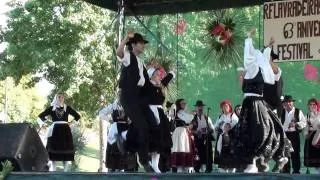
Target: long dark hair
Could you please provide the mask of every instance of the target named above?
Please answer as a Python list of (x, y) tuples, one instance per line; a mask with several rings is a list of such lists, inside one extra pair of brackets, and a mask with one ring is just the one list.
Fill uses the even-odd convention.
[(132, 43), (128, 43), (127, 46), (128, 51), (131, 52), (133, 51)]
[(175, 103), (176, 105), (176, 109), (177, 107), (176, 112), (179, 112), (179, 110), (182, 110), (181, 103), (183, 101), (185, 101), (185, 99), (184, 99), (180, 98), (182, 99), (177, 99)]

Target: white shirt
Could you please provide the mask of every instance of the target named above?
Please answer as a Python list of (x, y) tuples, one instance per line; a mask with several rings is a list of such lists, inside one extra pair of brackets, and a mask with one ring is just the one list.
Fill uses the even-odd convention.
[(223, 130), (223, 126), (225, 123), (229, 123), (231, 125), (231, 129), (232, 128), (237, 124), (239, 119), (238, 118), (236, 114), (234, 113), (233, 112), (231, 117), (231, 114), (227, 115), (223, 114), (221, 114), (220, 118), (218, 118), (215, 124), (216, 129), (217, 128), (221, 128), (219, 129)]
[(115, 102), (111, 104), (106, 107), (105, 107), (99, 111), (99, 118), (100, 120), (104, 120), (108, 121), (109, 118), (110, 120), (109, 115), (115, 110), (119, 110), (123, 108), (119, 105), (117, 101), (115, 101)]
[[(145, 79), (143, 73), (143, 65), (139, 57), (137, 55), (136, 57), (137, 61), (139, 70), (139, 74), (140, 78), (137, 84), (139, 86), (143, 86), (145, 83)], [(130, 65), (130, 52), (126, 50), (124, 51), (124, 55), (122, 59), (118, 57), (118, 60), (126, 67)]]
[[(207, 121), (204, 114), (202, 114), (200, 119), (198, 115), (197, 116), (197, 122), (198, 124), (197, 131), (201, 131), (203, 128), (207, 128), (207, 123), (206, 123)], [(210, 117), (208, 117), (208, 123), (209, 129), (214, 130), (214, 125), (213, 127), (212, 121)]]
[(244, 57), (244, 64), (246, 75), (245, 73), (244, 79), (253, 79), (258, 73), (260, 68), (265, 83), (270, 84), (274, 84), (275, 82), (275, 75), (269, 62), (271, 49), (268, 46), (264, 51), (264, 53), (261, 53), (261, 51), (253, 48), (252, 38), (248, 38), (245, 40)]
[(190, 114), (186, 112), (183, 110), (179, 110), (178, 114), (177, 112), (177, 117), (181, 120), (188, 124), (191, 123), (192, 119), (193, 121), (194, 115), (192, 114)]
[(304, 116), (302, 111), (300, 109), (299, 114), (299, 122), (296, 122), (296, 124), (300, 127), (298, 128), (299, 127), (293, 128), (289, 128), (289, 124), (294, 121), (294, 115), (295, 109), (294, 106), (290, 112), (289, 113), (286, 109), (285, 112), (285, 120), (283, 124), (283, 127), (284, 131), (291, 132), (293, 132), (297, 130), (296, 128), (302, 129), (305, 127), (306, 127), (306, 120)]
[(307, 120), (306, 128), (304, 130), (304, 134), (307, 135), (308, 135), (309, 131), (315, 131), (319, 129), (320, 125), (320, 112), (311, 112), (307, 117), (306, 122)]

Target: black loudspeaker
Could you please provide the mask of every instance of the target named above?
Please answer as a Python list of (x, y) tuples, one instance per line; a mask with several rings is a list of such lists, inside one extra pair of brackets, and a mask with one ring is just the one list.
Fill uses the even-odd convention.
[[(0, 124), (0, 161), (3, 162), (7, 160), (11, 161), (13, 165), (15, 171), (47, 171), (48, 154), (36, 130), (26, 123), (11, 123), (7, 124)], [(2, 165), (0, 162), (0, 169), (2, 169)]]

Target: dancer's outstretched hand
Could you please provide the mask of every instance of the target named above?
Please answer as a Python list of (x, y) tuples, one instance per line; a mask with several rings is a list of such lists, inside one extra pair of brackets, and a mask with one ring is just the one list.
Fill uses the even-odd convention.
[(131, 32), (128, 32), (125, 38), (125, 41), (128, 42), (130, 38), (133, 38), (135, 33), (134, 31), (129, 31)]
[(258, 29), (254, 28), (249, 32), (248, 33), (248, 37), (252, 37), (256, 32), (257, 30)]
[(270, 40), (269, 45), (273, 45), (275, 42), (275, 41), (274, 37), (271, 37)]

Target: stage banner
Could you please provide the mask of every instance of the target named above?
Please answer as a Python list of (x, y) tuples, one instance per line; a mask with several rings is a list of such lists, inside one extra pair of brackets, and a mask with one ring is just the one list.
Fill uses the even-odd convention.
[(279, 55), (279, 62), (290, 61), (313, 60), (320, 60), (320, 0), (288, 0), (286, 1), (276, 1), (264, 3), (263, 8), (264, 30), (264, 45), (269, 44), (270, 38), (273, 36), (276, 42), (273, 46), (273, 50)]

